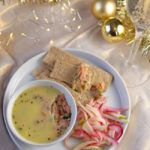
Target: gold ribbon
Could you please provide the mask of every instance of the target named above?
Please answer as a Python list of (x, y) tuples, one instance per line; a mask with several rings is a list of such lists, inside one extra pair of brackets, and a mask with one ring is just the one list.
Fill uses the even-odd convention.
[(59, 2), (62, 2), (62, 0), (18, 0), (18, 3), (21, 4), (43, 4), (47, 3), (51, 5), (53, 5)]
[(118, 16), (118, 17), (123, 19), (124, 17), (125, 19), (126, 11), (127, 4), (126, 0), (117, 0), (117, 11), (116, 9), (117, 13), (116, 15)]
[(148, 58), (149, 62), (150, 60), (150, 28), (146, 29), (143, 33), (142, 37), (140, 38), (142, 38), (141, 41), (139, 48), (139, 49), (142, 53), (143, 56), (147, 58)]
[(125, 27), (126, 31), (125, 35), (125, 39), (127, 42), (129, 44), (133, 42), (135, 38), (136, 32), (135, 26), (130, 17), (127, 11), (127, 1), (125, 0), (117, 0), (117, 9), (116, 16), (120, 19), (121, 19)]

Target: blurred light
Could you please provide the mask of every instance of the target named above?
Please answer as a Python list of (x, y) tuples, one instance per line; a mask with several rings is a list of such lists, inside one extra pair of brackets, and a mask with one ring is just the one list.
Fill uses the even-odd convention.
[(77, 15), (80, 21), (81, 20), (82, 20), (81, 16), (77, 10)]
[(72, 8), (70, 8), (70, 11), (74, 12), (75, 10)]
[(36, 14), (35, 10), (33, 10), (33, 14), (36, 21), (37, 20), (39, 19), (37, 15)]
[(80, 25), (77, 27), (78, 31), (81, 27), (81, 25)]
[(75, 21), (77, 19), (75, 17), (71, 20)]
[(27, 35), (26, 34), (22, 32), (21, 35), (22, 36), (26, 37)]
[(52, 40), (50, 40), (50, 45), (54, 44), (54, 41)]
[(46, 18), (44, 18), (45, 22), (48, 23), (49, 23), (48, 19)]
[(62, 6), (61, 9), (64, 10), (66, 9)]
[(48, 28), (45, 30), (49, 32), (50, 30), (50, 28)]
[(9, 38), (6, 44), (7, 47), (13, 39), (14, 38), (14, 34), (11, 32), (9, 36)]
[(71, 5), (70, 0), (67, 1), (68, 3), (69, 8)]
[(64, 8), (69, 9), (69, 8), (64, 2), (63, 4)]

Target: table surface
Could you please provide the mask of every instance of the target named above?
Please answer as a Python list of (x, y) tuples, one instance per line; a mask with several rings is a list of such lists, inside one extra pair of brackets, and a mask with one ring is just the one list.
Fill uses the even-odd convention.
[[(8, 28), (2, 30), (0, 36), (0, 42), (1, 46), (7, 53), (15, 62), (12, 72), (6, 81), (5, 86), (9, 80), (9, 79), (19, 66), (20, 66), (27, 60), (33, 56), (41, 52), (46, 50), (51, 44), (61, 47), (66, 48), (76, 48), (83, 51), (87, 51), (92, 52), (98, 56), (103, 57), (119, 71), (122, 76), (125, 71), (124, 64), (126, 59), (128, 59), (130, 53), (130, 49), (128, 45), (123, 42), (119, 43), (111, 44), (105, 41), (102, 37), (100, 31), (101, 30), (97, 20), (93, 16), (91, 13), (91, 1), (89, 0), (84, 1), (80, 0), (74, 0), (72, 7), (75, 9), (74, 14), (64, 15), (67, 11), (63, 13), (58, 10), (61, 6), (57, 6), (54, 10), (46, 5), (40, 6), (22, 6), (18, 7), (14, 6), (9, 8), (7, 7), (9, 12), (5, 17), (6, 19), (11, 18), (12, 22)], [(131, 99), (132, 112), (131, 119), (127, 133), (122, 141), (118, 146), (117, 149), (122, 150), (127, 150), (125, 149), (134, 150), (132, 149), (141, 150), (150, 150), (150, 144), (148, 143), (150, 139), (150, 119), (149, 117), (150, 113), (149, 109), (150, 107), (150, 103), (149, 99), (150, 95), (150, 80), (148, 79), (147, 81), (141, 84), (132, 87), (128, 87)], [(9, 137), (6, 131), (1, 112), (0, 119), (0, 150), (13, 150), (17, 149)], [(128, 74), (128, 78), (124, 78), (128, 85), (133, 79), (136, 75), (131, 72), (127, 69)], [(1, 6), (0, 10), (6, 10), (5, 6)], [(0, 104), (2, 105), (2, 97), (4, 90), (1, 94), (1, 99)], [(69, 21), (75, 17), (74, 21)], [(60, 19), (64, 16), (64, 20)], [(2, 113), (2, 107), (1, 108), (0, 108)], [(6, 20), (4, 18), (0, 18)]]

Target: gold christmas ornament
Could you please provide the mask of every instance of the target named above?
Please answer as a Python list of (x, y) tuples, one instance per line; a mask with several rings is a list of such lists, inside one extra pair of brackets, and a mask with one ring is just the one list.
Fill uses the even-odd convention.
[(115, 16), (116, 10), (116, 4), (115, 0), (94, 0), (93, 4), (92, 5), (92, 12), (94, 16), (98, 19), (100, 19), (104, 20), (110, 18), (108, 17), (112, 17)]
[(102, 35), (106, 41), (107, 40), (109, 42), (118, 42), (124, 40), (125, 36), (125, 28), (122, 22), (117, 18), (113, 17), (114, 18), (111, 18), (105, 21), (102, 25)]

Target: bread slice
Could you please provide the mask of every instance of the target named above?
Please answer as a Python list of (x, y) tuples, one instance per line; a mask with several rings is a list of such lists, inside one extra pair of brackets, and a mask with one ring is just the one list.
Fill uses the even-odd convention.
[(41, 65), (32, 72), (33, 76), (37, 79), (40, 79), (42, 76), (43, 79), (47, 79), (50, 78), (50, 73), (52, 69), (53, 68), (49, 67), (50, 66), (44, 63), (41, 63), (43, 64), (39, 64)]
[(44, 57), (43, 62), (47, 64), (52, 67), (54, 66), (56, 60), (59, 60), (67, 62), (73, 64), (78, 64), (83, 61), (77, 57), (76, 58), (73, 54), (72, 56), (71, 54), (66, 52), (61, 49), (55, 47), (51, 47), (46, 56)]
[(92, 74), (91, 77), (92, 75), (91, 84), (94, 85), (101, 83), (102, 84), (103, 82), (105, 86), (104, 87), (103, 92), (106, 91), (106, 90), (110, 85), (112, 81), (113, 77), (110, 73), (107, 72), (102, 69), (95, 66), (91, 66), (89, 70), (89, 74)]
[[(53, 68), (52, 72), (50, 74), (51, 78), (57, 79), (64, 82), (69, 84), (72, 88), (72, 84), (74, 81), (73, 73), (75, 75), (78, 70), (77, 67), (76, 66), (80, 65), (78, 64), (83, 64), (83, 63), (87, 64), (87, 62), (86, 61), (71, 54), (60, 49), (55, 47), (51, 47), (46, 56), (44, 57), (43, 62), (52, 68)], [(111, 74), (104, 70), (92, 64), (89, 64), (90, 68), (89, 71), (89, 75), (90, 73), (92, 77), (91, 82), (91, 84), (104, 83), (105, 85), (104, 91), (108, 88), (113, 78)], [(76, 70), (73, 69), (75, 69), (76, 67)]]
[(68, 63), (68, 61), (62, 61), (58, 59), (57, 59), (55, 63), (54, 67), (51, 73), (50, 72), (50, 77), (59, 81), (64, 82), (70, 86), (71, 86), (73, 78), (74, 72), (75, 74), (76, 67), (77, 66), (71, 63)]

